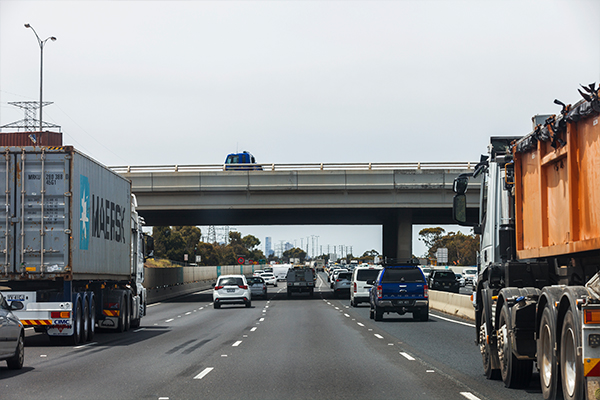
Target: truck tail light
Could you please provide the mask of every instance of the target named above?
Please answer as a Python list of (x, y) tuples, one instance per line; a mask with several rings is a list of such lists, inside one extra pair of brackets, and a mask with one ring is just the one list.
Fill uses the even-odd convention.
[(428, 298), (428, 285), (424, 285), (424, 297)]
[(51, 318), (54, 319), (67, 319), (71, 317), (71, 313), (68, 311), (52, 311), (51, 314)]
[(380, 300), (382, 297), (382, 285), (378, 285), (377, 288), (377, 296)]
[(587, 324), (600, 324), (600, 309), (586, 309), (584, 313), (584, 323)]
[(119, 309), (119, 303), (107, 303), (104, 308), (107, 309)]

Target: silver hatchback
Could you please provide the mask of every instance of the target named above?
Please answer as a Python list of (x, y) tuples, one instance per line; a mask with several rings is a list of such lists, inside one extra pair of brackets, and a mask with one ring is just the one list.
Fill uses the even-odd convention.
[(18, 318), (13, 315), (12, 311), (23, 309), (23, 303), (17, 301), (11, 302), (11, 306), (7, 303), (3, 295), (0, 292), (0, 360), (6, 360), (9, 369), (21, 369), (24, 362), (24, 329), (22, 324)]

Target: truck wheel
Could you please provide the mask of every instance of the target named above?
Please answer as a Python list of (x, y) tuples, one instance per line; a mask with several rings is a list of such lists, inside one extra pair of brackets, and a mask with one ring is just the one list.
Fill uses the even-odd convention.
[(428, 307), (421, 307), (417, 312), (413, 313), (413, 319), (423, 321), (428, 321), (429, 317), (429, 312)]
[(87, 302), (87, 298), (84, 298), (83, 302), (82, 315), (82, 326), (80, 340), (81, 344), (86, 342), (88, 338), (89, 328), (89, 306)]
[(74, 331), (72, 335), (69, 339), (70, 344), (75, 345), (80, 343), (82, 327), (82, 308), (80, 299), (78, 299), (76, 305), (75, 309), (75, 313), (73, 323), (73, 329)]
[(24, 336), (20, 334), (18, 341), (17, 347), (14, 356), (6, 360), (8, 368), (12, 370), (19, 369), (23, 368), (24, 360)]
[(129, 295), (125, 295), (124, 298), (125, 303), (126, 307), (125, 320), (125, 329), (123, 330), (127, 331), (130, 329), (131, 325), (131, 299)]
[(309, 295), (310, 297), (314, 297), (314, 289), (310, 289)]
[(89, 299), (89, 318), (88, 320), (89, 324), (88, 331), (88, 335), (87, 339), (91, 342), (94, 338), (95, 334), (96, 313), (95, 300), (95, 296), (91, 296)]
[(484, 374), (488, 380), (496, 380), (501, 379), (500, 370), (492, 368), (492, 353), (493, 349), (491, 347), (487, 342), (486, 333), (486, 315), (485, 310), (482, 315), (481, 323), (479, 331), (479, 342), (480, 352), (482, 355)]
[(372, 319), (374, 319), (374, 312), (373, 308), (370, 308), (369, 318)]
[(581, 354), (576, 350), (581, 347), (580, 340), (580, 335), (577, 334), (578, 330), (572, 309), (570, 309), (565, 315), (561, 336), (561, 343), (560, 360), (563, 398), (566, 400), (579, 399), (584, 397), (584, 379), (582, 367), (583, 363)]
[(537, 343), (537, 362), (539, 370), (542, 390), (544, 399), (556, 399), (558, 390), (559, 374), (558, 360), (554, 349), (557, 342), (555, 325), (556, 323), (548, 307), (544, 308), (540, 324), (539, 339)]
[(375, 309), (375, 313), (374, 320), (377, 321), (382, 321), (383, 319), (383, 310), (380, 308), (376, 306)]
[(292, 294), (290, 290), (288, 290), (287, 293), (287, 297), (290, 298)]
[(124, 295), (121, 299), (121, 303), (119, 309), (119, 313), (118, 326), (117, 330), (120, 334), (126, 330), (126, 320), (127, 307), (125, 298)]
[(531, 379), (533, 364), (533, 360), (519, 360), (513, 353), (511, 342), (509, 338), (508, 332), (512, 330), (508, 306), (505, 304), (502, 308), (500, 318), (500, 328), (498, 331), (498, 352), (501, 368), (500, 368), (502, 379), (506, 387), (511, 388), (520, 388), (527, 387)]

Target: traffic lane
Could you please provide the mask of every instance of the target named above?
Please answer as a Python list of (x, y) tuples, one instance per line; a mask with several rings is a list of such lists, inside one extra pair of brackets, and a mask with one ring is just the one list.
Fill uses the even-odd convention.
[(321, 298), (295, 297), (288, 299), (282, 296), (275, 299), (265, 311), (263, 320), (257, 321), (257, 325), (240, 336), (240, 344), (224, 357), (214, 357), (203, 364), (204, 369), (185, 386), (170, 385), (169, 398), (190, 398), (196, 393), (202, 393), (214, 399), (226, 399), (243, 397), (249, 399), (348, 399), (399, 398), (464, 399), (465, 387), (419, 364), (399, 345), (391, 345), (367, 329), (361, 328), (338, 310), (329, 306)]
[[(243, 306), (227, 306), (215, 311), (211, 303), (183, 302), (178, 301), (179, 307), (164, 303), (157, 305), (154, 317), (143, 318), (141, 328), (120, 334), (110, 333), (98, 333), (93, 343), (80, 346), (39, 346), (26, 348), (26, 366), (20, 374), (10, 376), (9, 382), (2, 392), (2, 399), (79, 398), (84, 394), (88, 398), (103, 398), (136, 399), (142, 397), (157, 398), (166, 380), (176, 381), (180, 375), (187, 376), (187, 371), (195, 371), (203, 359), (213, 353), (220, 353), (220, 348), (230, 346), (234, 341), (234, 335), (261, 315), (262, 307), (259, 302), (253, 302), (253, 307), (248, 309)], [(43, 335), (34, 333), (30, 336), (39, 336), (37, 340), (48, 340)], [(64, 377), (60, 385), (56, 385), (57, 377)]]
[(540, 399), (541, 391), (538, 372), (534, 372), (532, 381), (527, 389), (521, 390), (510, 390), (505, 388), (502, 381), (490, 381), (483, 375), (482, 360), (479, 348), (475, 343), (475, 327), (472, 321), (459, 319), (430, 309), (430, 318), (428, 322), (414, 321), (411, 314), (399, 315), (395, 313), (385, 314), (383, 321), (377, 322), (369, 319), (369, 304), (361, 304), (358, 308), (350, 307), (348, 300), (337, 300), (330, 294), (330, 303), (336, 304), (357, 320), (375, 329), (379, 329), (405, 345), (423, 362), (437, 369), (441, 372), (465, 384), (476, 392), (489, 399)]

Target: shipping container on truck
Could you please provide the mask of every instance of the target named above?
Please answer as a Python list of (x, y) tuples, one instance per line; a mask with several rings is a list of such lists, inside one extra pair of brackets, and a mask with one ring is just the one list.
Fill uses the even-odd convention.
[(142, 222), (135, 209), (135, 198), (132, 194), (130, 182), (74, 148), (67, 147), (0, 147), (0, 184), (4, 205), (0, 209), (0, 288), (9, 302), (23, 302), (24, 308), (14, 314), (25, 324), (49, 335), (51, 339), (61, 338), (75, 344), (92, 340), (97, 327), (122, 331), (138, 326), (145, 311), (146, 293), (143, 287), (143, 259)]
[[(563, 107), (559, 115), (534, 116), (534, 131), (523, 137), (492, 137), (487, 156), (483, 156), (474, 173), (461, 175), (454, 181), (454, 216), (458, 223), (474, 226), (475, 232), (481, 234), (479, 274), (474, 300), (476, 312), (476, 338), (482, 355), (484, 374), (491, 379), (502, 379), (507, 387), (528, 387), (534, 366), (539, 370), (542, 392), (544, 399), (600, 399), (600, 253), (600, 107), (599, 92), (594, 84), (579, 89), (584, 99), (572, 106), (555, 100), (556, 104)], [(469, 175), (481, 178), (481, 196), (478, 221), (469, 221), (464, 192), (468, 189)]]

